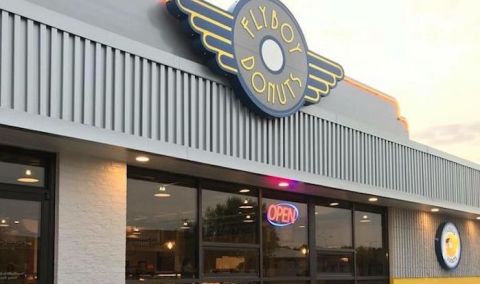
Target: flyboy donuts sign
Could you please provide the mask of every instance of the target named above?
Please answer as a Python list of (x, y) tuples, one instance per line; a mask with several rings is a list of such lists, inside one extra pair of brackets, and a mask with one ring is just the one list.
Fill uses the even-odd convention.
[(230, 11), (225, 11), (202, 0), (171, 0), (167, 2), (167, 7), (171, 14), (178, 18), (193, 36), (194, 44), (204, 54), (209, 55), (209, 64), (213, 70), (229, 77), (236, 92), (246, 104), (259, 114), (271, 117), (286, 117), (296, 112), (304, 105), (317, 103), (331, 91), (344, 76), (342, 66), (309, 50), (301, 29), (290, 11), (278, 0), (239, 0)]

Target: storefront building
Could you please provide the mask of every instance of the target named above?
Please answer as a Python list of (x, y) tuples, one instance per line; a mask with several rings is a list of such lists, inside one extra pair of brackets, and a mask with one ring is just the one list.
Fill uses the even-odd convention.
[(1, 0), (0, 9), (0, 284), (150, 283), (300, 283), (341, 284), (480, 283), (480, 166), (409, 140), (408, 126), (393, 98), (345, 76), (340, 65), (307, 48), (307, 41), (287, 7), (275, 0), (241, 0), (235, 9), (227, 12), (200, 0), (57, 0)]

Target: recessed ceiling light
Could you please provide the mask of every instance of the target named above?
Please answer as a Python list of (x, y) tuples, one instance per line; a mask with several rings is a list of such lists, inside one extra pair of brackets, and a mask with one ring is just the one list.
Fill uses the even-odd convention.
[(378, 198), (376, 197), (372, 197), (367, 200), (370, 202), (377, 202), (378, 200)]
[(18, 182), (25, 183), (38, 183), (39, 181), (40, 180), (34, 177), (33, 176), (32, 171), (28, 169), (27, 169), (24, 176), (17, 179)]
[(280, 187), (283, 187), (284, 188), (289, 186), (289, 183), (287, 182), (281, 182), (277, 185)]
[(441, 210), (438, 208), (433, 208), (432, 207), (431, 212), (438, 212)]
[(339, 203), (335, 202), (328, 204), (332, 207), (340, 206), (339, 205)]
[(480, 216), (475, 219), (480, 220)]
[(15, 219), (14, 224), (20, 224), (20, 221), (16, 220)]
[(249, 193), (250, 191), (250, 189), (242, 189), (238, 192), (241, 193)]
[(4, 219), (3, 218), (0, 222), (0, 227), (9, 227), (9, 226), (6, 220)]
[(137, 156), (136, 159), (136, 161), (142, 163), (146, 163), (150, 161), (150, 158), (146, 156)]
[(369, 216), (365, 215), (361, 218), (366, 219), (368, 219), (368, 217)]

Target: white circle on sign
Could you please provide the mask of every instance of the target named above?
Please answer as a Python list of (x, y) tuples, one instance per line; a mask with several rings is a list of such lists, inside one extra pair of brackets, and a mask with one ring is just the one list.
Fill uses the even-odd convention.
[(462, 251), (460, 235), (458, 230), (456, 226), (451, 223), (447, 223), (443, 229), (441, 237), (441, 250), (444, 263), (449, 269), (455, 269), (459, 264), (461, 257), (461, 253)]
[(273, 72), (279, 72), (283, 68), (285, 59), (282, 49), (278, 42), (272, 39), (266, 39), (262, 44), (261, 49), (261, 53), (262, 59), (264, 63), (269, 70)]

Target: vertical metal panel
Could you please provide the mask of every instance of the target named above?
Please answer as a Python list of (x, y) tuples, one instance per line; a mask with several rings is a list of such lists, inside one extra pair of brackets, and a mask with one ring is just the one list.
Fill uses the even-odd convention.
[[(114, 108), (113, 110), (114, 104), (113, 102), (114, 98), (114, 92), (113, 88), (114, 80), (113, 82), (114, 66), (114, 50), (110, 47), (106, 47), (105, 70), (105, 87), (104, 104), (103, 102), (104, 108), (104, 112), (105, 128), (112, 131), (114, 122), (113, 123)], [(135, 71), (136, 75), (138, 69), (137, 64), (140, 60), (136, 57)], [(134, 86), (140, 86), (136, 79), (135, 81), (136, 85)], [(138, 106), (137, 101), (135, 101), (133, 106)], [(140, 134), (138, 130), (134, 133), (137, 135)], [(134, 119), (135, 123), (140, 120)]]
[[(38, 91), (39, 73), (39, 69), (37, 68), (39, 59), (38, 55), (39, 25), (31, 20), (27, 20), (27, 49), (26, 53), (27, 59), (27, 75), (26, 79), (27, 91), (27, 98), (26, 113), (39, 114), (39, 95)], [(65, 85), (66, 80), (62, 80), (62, 84)], [(64, 46), (62, 49), (63, 50), (67, 49)], [(63, 69), (61, 73), (64, 73)], [(65, 63), (62, 64), (65, 66)]]
[(212, 107), (211, 100), (211, 92), (212, 86), (210, 81), (206, 80), (205, 99), (205, 142), (206, 140), (205, 149), (207, 151), (212, 151), (211, 144), (211, 136), (212, 138), (211, 131), (211, 105)]
[(124, 101), (125, 89), (124, 91), (125, 83), (124, 70), (125, 66), (124, 53), (117, 49), (114, 54), (113, 80), (113, 131), (123, 132), (125, 131), (124, 122)]
[(218, 153), (218, 139), (219, 135), (218, 130), (218, 123), (219, 119), (217, 113), (218, 115), (218, 103), (219, 97), (218, 90), (218, 86), (216, 82), (211, 82), (212, 89), (210, 94), (211, 104), (211, 113), (210, 111), (211, 119), (210, 123), (211, 125), (211, 134), (210, 139), (211, 147), (211, 151), (215, 153)]
[[(135, 107), (134, 100), (134, 84), (135, 74), (133, 69), (135, 57), (128, 53), (125, 53), (125, 58), (124, 56), (125, 61), (124, 66), (125, 66), (124, 79), (125, 77), (124, 86), (125, 94), (124, 101), (125, 99), (124, 106), (124, 129), (125, 133), (132, 135), (134, 134), (134, 105)], [(162, 73), (163, 77), (165, 71), (163, 68)], [(102, 51), (102, 55), (105, 55), (104, 51)], [(160, 116), (162, 113), (160, 110)], [(161, 94), (160, 92), (160, 97), (162, 97)], [(163, 91), (163, 88), (160, 90)]]
[[(159, 126), (160, 137), (159, 141), (166, 141), (167, 118), (167, 99), (166, 101), (168, 87), (167, 80), (167, 75), (168, 69), (167, 67), (162, 65), (160, 68), (160, 83), (159, 81), (160, 87), (159, 85), (160, 91), (159, 93), (160, 97), (160, 114), (159, 112), (160, 117)], [(201, 82), (199, 82), (199, 91), (202, 92), (200, 85)], [(198, 132), (202, 134), (204, 133), (202, 132)], [(198, 96), (201, 97), (201, 95)]]
[(0, 87), (0, 105), (5, 108), (11, 108), (12, 106), (11, 102), (13, 93), (11, 84), (13, 81), (11, 77), (12, 71), (12, 62), (13, 34), (12, 27), (13, 23), (13, 19), (9, 13), (5, 11), (2, 11), (1, 16), (1, 56), (0, 60), (1, 64), (0, 69), (1, 74)]
[[(104, 115), (103, 117), (104, 101), (103, 93), (105, 80), (104, 77), (105, 73), (103, 69), (104, 65), (103, 63), (105, 59), (105, 49), (101, 44), (95, 43), (94, 63), (94, 67), (93, 71), (94, 73), (93, 96), (94, 109), (93, 110), (93, 125), (96, 127), (104, 127)], [(64, 63), (64, 71), (68, 68)], [(69, 39), (64, 36), (64, 41), (67, 40)], [(64, 61), (67, 61), (67, 58), (64, 58)], [(68, 44), (64, 42), (64, 46)], [(68, 89), (66, 86), (64, 89)]]
[[(40, 24), (39, 53), (40, 51), (40, 82), (39, 86), (40, 92), (40, 115), (47, 116), (49, 115), (48, 103), (50, 91), (49, 85), (50, 79), (49, 81), (50, 74), (49, 70), (50, 66), (49, 53), (48, 51), (50, 47), (49, 40), (49, 30), (46, 25)], [(9, 103), (11, 104), (12, 99)]]
[[(92, 125), (94, 117), (94, 102), (93, 98), (94, 86), (93, 84), (94, 80), (94, 71), (93, 73), (94, 59), (93, 52), (94, 52), (92, 43), (88, 40), (85, 40), (84, 42), (83, 67), (84, 65), (83, 74), (83, 119), (83, 123), (87, 125)], [(55, 36), (52, 32), (52, 38)], [(113, 77), (116, 76), (114, 72)], [(54, 54), (52, 51), (52, 57)], [(54, 82), (54, 79), (51, 80)], [(52, 42), (53, 45), (53, 39)]]
[(160, 140), (160, 135), (159, 133), (160, 129), (159, 125), (160, 119), (160, 105), (159, 100), (160, 102), (159, 95), (159, 82), (160, 72), (158, 64), (153, 61), (151, 65), (150, 92), (151, 103), (149, 109), (151, 117), (151, 127), (150, 131), (151, 135), (151, 139)]
[(172, 100), (173, 107), (169, 113), (172, 113), (171, 118), (169, 121), (169, 125), (172, 129), (173, 138), (171, 142), (178, 144), (182, 144), (182, 137), (183, 131), (181, 128), (183, 117), (182, 109), (183, 85), (183, 73), (179, 70), (175, 70), (174, 90), (175, 91), (171, 93), (172, 97), (168, 97)]
[(26, 63), (26, 44), (25, 40), (26, 30), (26, 21), (22, 20), (19, 15), (14, 15), (13, 34), (13, 43), (14, 47), (13, 52), (13, 96), (12, 100), (13, 104), (13, 109), (19, 111), (25, 111), (26, 97), (26, 90), (25, 86), (26, 82), (26, 71), (25, 67)]
[(232, 90), (228, 88), (224, 88), (225, 95), (225, 123), (224, 128), (225, 133), (224, 146), (225, 147), (224, 151), (224, 155), (231, 156), (233, 155), (232, 147), (231, 146), (232, 142), (231, 140), (232, 134), (231, 132), (233, 127), (231, 122), (232, 116), (232, 101), (233, 99)]
[(0, 11), (0, 107), (90, 126), (220, 154), (229, 157), (370, 185), (471, 206), (480, 206), (480, 174), (478, 170), (419, 150), (415, 148), (384, 139), (325, 119), (301, 112), (286, 118), (273, 120), (261, 118), (247, 109), (240, 101), (229, 86), (190, 74), (143, 57), (139, 54), (130, 54), (114, 47), (105, 45), (5, 11)]
[(174, 143), (174, 128), (172, 124), (173, 120), (173, 116), (174, 116), (176, 112), (174, 106), (175, 108), (175, 103), (174, 99), (175, 95), (175, 71), (172, 67), (168, 67), (166, 82), (167, 86), (166, 99), (165, 119), (166, 131), (166, 137), (165, 142), (169, 142)]

